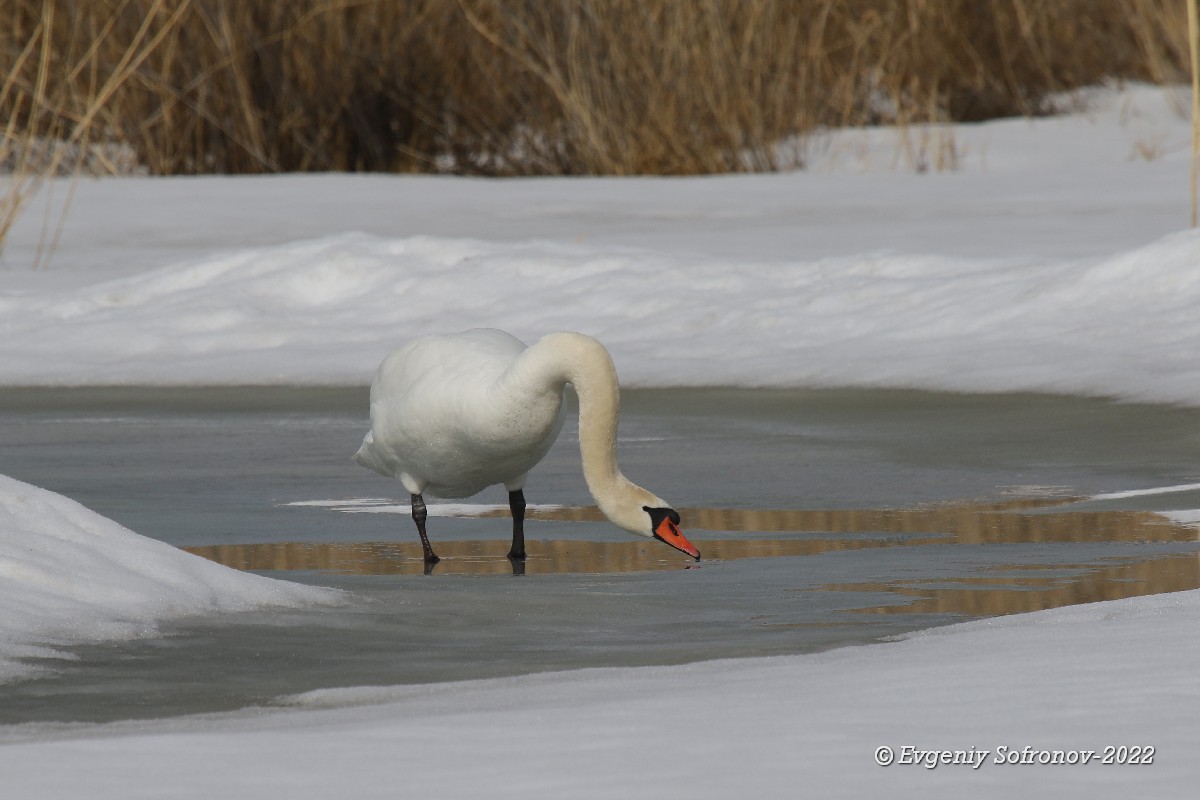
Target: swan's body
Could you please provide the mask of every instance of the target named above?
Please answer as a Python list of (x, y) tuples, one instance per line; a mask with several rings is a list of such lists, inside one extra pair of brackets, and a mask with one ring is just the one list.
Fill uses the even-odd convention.
[(452, 336), (422, 337), (389, 354), (380, 366), (371, 390), (371, 428), (355, 458), (359, 463), (385, 475), (398, 478), (409, 492), (449, 498), (467, 498), (494, 484), (504, 484), (510, 491), (523, 488), (526, 473), (542, 459), (556, 438), (563, 424), (562, 389), (526, 387), (504, 375), (527, 348), (518, 340), (500, 331), (476, 330)]
[(529, 347), (505, 332), (479, 329), (453, 335), (422, 337), (391, 353), (382, 361), (371, 389), (371, 427), (354, 459), (359, 463), (385, 475), (397, 478), (413, 496), (413, 511), (429, 562), (436, 561), (424, 532), (424, 492), (447, 498), (467, 497), (497, 483), (507, 487), (514, 516), (514, 543), (509, 556), (523, 558), (523, 489), (528, 472), (546, 455), (564, 422), (563, 390), (571, 382), (580, 400), (580, 447), (585, 481), (602, 512), (617, 525), (636, 534), (658, 538), (698, 559), (700, 553), (678, 532), (678, 515), (660, 498), (628, 481), (617, 468), (615, 454), (620, 391), (611, 357), (598, 341), (578, 333), (554, 333)]

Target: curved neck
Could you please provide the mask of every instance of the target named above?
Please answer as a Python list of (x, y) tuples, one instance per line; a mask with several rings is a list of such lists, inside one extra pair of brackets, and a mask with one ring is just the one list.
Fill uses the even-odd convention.
[(615, 367), (606, 349), (595, 339), (578, 333), (553, 333), (528, 348), (514, 363), (511, 378), (528, 387), (543, 386), (560, 393), (566, 382), (573, 385), (579, 400), (579, 442), (584, 478), (593, 497), (605, 515), (622, 527), (640, 524), (640, 519), (624, 519), (631, 514), (624, 506), (631, 506), (641, 515), (639, 503), (652, 496), (627, 480), (618, 468), (616, 457), (616, 446), (620, 399), (620, 392)]
[(628, 483), (617, 465), (616, 448), (619, 419), (620, 397), (619, 383), (611, 356), (596, 342), (594, 352), (584, 348), (579, 351), (580, 358), (571, 365), (570, 383), (574, 386), (579, 401), (579, 444), (584, 478), (594, 498), (599, 501), (602, 495), (619, 489)]

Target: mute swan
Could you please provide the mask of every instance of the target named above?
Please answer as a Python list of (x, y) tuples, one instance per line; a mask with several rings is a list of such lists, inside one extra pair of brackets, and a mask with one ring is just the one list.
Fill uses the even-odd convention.
[(399, 480), (412, 497), (412, 513), (428, 565), (438, 561), (426, 536), (424, 492), (447, 498), (469, 497), (494, 484), (506, 486), (513, 520), (513, 539), (509, 559), (525, 559), (523, 523), (526, 504), (523, 489), (528, 472), (545, 456), (558, 435), (564, 421), (563, 393), (566, 383), (573, 384), (579, 400), (579, 436), (583, 473), (588, 487), (600, 510), (616, 525), (635, 534), (655, 538), (699, 560), (700, 553), (679, 531), (680, 516), (663, 500), (626, 479), (615, 462), (620, 388), (609, 352), (596, 339), (577, 333), (552, 333), (531, 346), (500, 330), (476, 329), (453, 335), (420, 337), (388, 355), (380, 365), (371, 388), (371, 428), (354, 458), (359, 464)]

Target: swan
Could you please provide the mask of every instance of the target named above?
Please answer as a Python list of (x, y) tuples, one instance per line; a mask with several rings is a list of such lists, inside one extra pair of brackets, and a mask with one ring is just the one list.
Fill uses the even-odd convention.
[(597, 505), (609, 520), (626, 531), (659, 540), (699, 561), (700, 553), (680, 532), (680, 515), (665, 501), (625, 478), (616, 464), (616, 442), (619, 408), (619, 385), (611, 356), (601, 343), (586, 335), (568, 332), (551, 333), (530, 347), (508, 333), (492, 329), (474, 329), (459, 334), (422, 336), (384, 357), (369, 392), (371, 426), (354, 458), (361, 465), (398, 480), (412, 496), (412, 512), (428, 566), (438, 561), (427, 536), (425, 492), (444, 498), (466, 498), (498, 483), (507, 487), (513, 523), (513, 541), (508, 557), (517, 561), (526, 558), (523, 525), (526, 504), (523, 489), (529, 471), (547, 454), (564, 422), (563, 392), (566, 384), (572, 384), (579, 399), (579, 440), (584, 479)]

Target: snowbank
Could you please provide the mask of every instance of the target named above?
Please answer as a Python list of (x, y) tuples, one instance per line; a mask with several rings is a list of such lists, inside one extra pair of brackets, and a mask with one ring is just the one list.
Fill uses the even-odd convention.
[[(1191, 355), (1200, 340), (1200, 321), (1188, 311), (1200, 301), (1200, 235), (1187, 231), (1188, 122), (1168, 90), (1134, 87), (1090, 93), (1087, 110), (1059, 117), (927, 129), (832, 132), (805, 173), (680, 179), (475, 180), (413, 176), (284, 176), (256, 179), (130, 179), (80, 184), (49, 269), (30, 271), (46, 222), (30, 209), (5, 244), (0, 311), (0, 385), (149, 384), (368, 384), (383, 354), (416, 334), (501, 327), (529, 342), (560, 328), (588, 332), (610, 345), (625, 385), (881, 386), (978, 391), (1037, 390), (1191, 404), (1200, 403), (1200, 371)], [(945, 146), (950, 138), (958, 170), (921, 175), (897, 169), (897, 153)]]
[(31, 670), (18, 659), (60, 657), (59, 646), (154, 635), (156, 623), (192, 615), (336, 601), (339, 595), (333, 590), (299, 585), (232, 570), (135, 533), (62, 496), (0, 475), (0, 681), (17, 677)]
[(1190, 230), (1106, 259), (1055, 262), (1024, 260), (975, 261), (928, 256), (865, 255), (808, 262), (744, 262), (538, 243), (515, 244), (419, 237), (389, 240), (358, 233), (226, 255), (101, 284), (0, 302), (8, 333), (0, 344), (3, 381), (12, 384), (364, 384), (388, 349), (422, 333), (485, 326), (505, 328), (529, 342), (552, 330), (577, 329), (596, 335), (612, 350), (626, 386), (895, 386), (964, 391), (1046, 391), (1190, 404), (1200, 403), (1200, 364), (1194, 357), (1200, 333), (1200, 234)]
[[(1020, 794), (1086, 800), (1101, 796), (1188, 797), (1194, 790), (1197, 770), (1200, 638), (1189, 634), (1200, 611), (1200, 591), (1086, 605), (941, 628), (892, 643), (799, 656), (636, 669), (590, 670), (467, 683), (320, 691), (293, 698), (300, 711), (106, 726), (81, 739), (0, 747), (0, 771), (12, 796), (119, 798), (152, 797), (319, 798), (348, 794), (358, 798), (428, 797), (451, 798), (781, 798), (798, 796), (923, 798), (940, 797), (1006, 798)], [(915, 751), (969, 752), (973, 764), (941, 763)], [(1110, 746), (1113, 764), (1102, 764)]]

